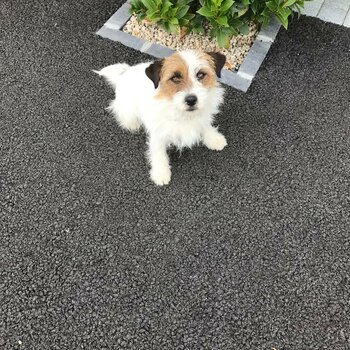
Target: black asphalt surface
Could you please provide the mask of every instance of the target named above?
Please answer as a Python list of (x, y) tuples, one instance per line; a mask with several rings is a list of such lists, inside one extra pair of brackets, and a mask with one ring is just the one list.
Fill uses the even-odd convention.
[(341, 350), (350, 349), (350, 125), (349, 102), (350, 56), (349, 29), (304, 17), (292, 23), (288, 32), (281, 30), (247, 95), (227, 87), (226, 101), (217, 119), (221, 130), (227, 137), (229, 145), (221, 154), (200, 147), (181, 153), (171, 152), (173, 180), (168, 187), (158, 188), (150, 182), (145, 158), (146, 138), (144, 134), (133, 135), (122, 131), (104, 109), (114, 92), (91, 71), (116, 62), (138, 63), (150, 57), (94, 35), (121, 3), (113, 0), (38, 1), (0, 0), (0, 184), (1, 225), (0, 248), (0, 349), (138, 349), (220, 349), (295, 350), (324, 349)]

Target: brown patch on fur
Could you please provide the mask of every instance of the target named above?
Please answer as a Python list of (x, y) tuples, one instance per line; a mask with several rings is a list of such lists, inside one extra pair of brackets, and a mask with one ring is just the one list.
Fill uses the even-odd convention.
[(202, 83), (205, 87), (209, 88), (216, 87), (218, 84), (216, 76), (214, 59), (208, 54), (207, 53), (203, 53), (200, 57), (201, 60), (205, 60), (209, 62), (209, 67), (203, 68), (200, 70), (206, 73), (206, 75), (202, 81)]
[(199, 57), (200, 60), (204, 60), (208, 61), (209, 65), (215, 74), (215, 63), (213, 57), (211, 56), (207, 53), (202, 53)]
[(218, 84), (216, 77), (215, 67), (215, 63), (213, 59), (210, 55), (204, 53), (198, 57), (201, 60), (206, 60), (209, 64), (209, 66), (201, 68), (200, 71), (205, 73), (206, 74), (204, 78), (201, 81), (203, 85), (204, 86), (208, 88), (212, 88), (217, 86)]
[(220, 78), (221, 76), (221, 71), (224, 65), (225, 65), (226, 59), (225, 55), (222, 54), (218, 52), (207, 52), (206, 54), (211, 57), (212, 61), (214, 64), (214, 69), (217, 76), (218, 77)]
[[(176, 53), (163, 60), (164, 62), (160, 74), (159, 93), (154, 97), (161, 99), (170, 99), (178, 92), (187, 89), (191, 87), (191, 82), (189, 78), (189, 74), (187, 65), (185, 61), (181, 57), (178, 53)], [(174, 77), (175, 73), (180, 77), (179, 82), (175, 83), (170, 79)]]

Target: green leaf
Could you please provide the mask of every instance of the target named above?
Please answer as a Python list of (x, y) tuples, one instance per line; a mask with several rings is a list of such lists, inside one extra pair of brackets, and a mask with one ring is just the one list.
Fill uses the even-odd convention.
[(284, 8), (292, 5), (296, 3), (298, 1), (296, 0), (286, 0), (283, 5)]
[(224, 48), (229, 48), (230, 44), (230, 37), (229, 35), (224, 33), (222, 30), (218, 30), (217, 33), (216, 37), (218, 42), (219, 47)]
[(146, 15), (143, 13), (139, 13), (138, 15), (137, 13), (137, 18), (138, 22), (141, 22), (144, 18), (145, 20)]
[(144, 4), (139, 0), (134, 0), (130, 2), (129, 14), (130, 13), (137, 13), (141, 11), (146, 8), (145, 7)]
[(189, 20), (182, 18), (180, 20), (179, 18), (179, 23), (180, 27), (188, 27), (189, 23)]
[(212, 39), (217, 37), (218, 31), (218, 29), (216, 28), (212, 28), (210, 31), (210, 36)]
[(169, 31), (173, 33), (177, 33), (179, 28), (178, 29), (178, 25), (173, 24), (169, 23)]
[(178, 5), (180, 7), (186, 5), (187, 5), (193, 1), (194, 0), (178, 0), (176, 1), (176, 5)]
[(251, 8), (254, 14), (256, 14), (258, 10), (258, 5), (256, 3), (252, 3), (251, 6)]
[(166, 13), (166, 18), (175, 18), (176, 16), (177, 8), (176, 8), (173, 7), (169, 9), (167, 15)]
[(193, 14), (187, 13), (185, 17), (186, 19), (191, 20), (195, 17), (195, 14)]
[(170, 19), (167, 21), (171, 24), (176, 25), (179, 23), (177, 18), (175, 17)]
[(249, 7), (246, 7), (244, 8), (239, 11), (238, 12), (238, 17), (241, 17), (242, 16), (248, 11)]
[(230, 19), (229, 24), (231, 28), (239, 28), (244, 24), (241, 19), (237, 18), (232, 18), (234, 19)]
[(233, 0), (224, 0), (220, 7), (220, 12), (223, 13), (224, 13), (231, 8), (234, 2)]
[(285, 18), (278, 13), (276, 13), (276, 17), (277, 19), (282, 25), (285, 29), (288, 29), (288, 20), (289, 19)]
[(216, 22), (222, 26), (226, 27), (230, 26), (228, 24), (228, 20), (226, 16), (221, 16), (223, 17), (219, 17), (215, 19)]
[(214, 15), (212, 11), (206, 7), (203, 7), (197, 11), (197, 13), (203, 16), (209, 18), (214, 16), (212, 15)]
[(285, 10), (281, 12), (283, 13), (281, 13), (284, 18), (287, 19), (292, 13), (292, 12), (289, 8), (285, 8), (287, 9), (283, 9)]
[(161, 14), (164, 16), (167, 14), (168, 10), (172, 7), (172, 3), (169, 1), (165, 1), (162, 8)]
[(301, 14), (301, 9), (300, 5), (296, 4), (295, 7), (298, 14), (298, 20), (300, 18)]
[(185, 6), (179, 7), (176, 14), (176, 18), (180, 19), (180, 18), (184, 17), (187, 13), (190, 7), (187, 5)]
[(150, 19), (156, 18), (160, 18), (160, 14), (158, 10), (153, 11), (149, 10), (145, 13), (147, 14), (147, 18)]
[(141, 0), (145, 7), (150, 10), (154, 10), (153, 11), (157, 10), (157, 5), (154, 0)]
[(196, 33), (205, 33), (205, 31), (203, 27), (197, 27), (193, 29), (193, 32)]
[(161, 20), (161, 17), (158, 16), (157, 13), (152, 13), (154, 14), (146, 14), (146, 18), (150, 21), (155, 22), (155, 23)]
[(179, 28), (178, 25), (172, 24), (167, 21), (163, 21), (161, 24), (161, 25), (167, 32), (176, 33), (177, 33)]
[(270, 1), (266, 2), (266, 4), (267, 8), (274, 12), (277, 10), (277, 7), (275, 3), (273, 2), (275, 1)]
[(249, 25), (246, 23), (244, 23), (239, 29), (240, 33), (244, 35), (248, 35), (250, 30)]
[(196, 14), (194, 18), (192, 19), (190, 23), (190, 27), (191, 31), (196, 32), (194, 33), (202, 32), (200, 33), (204, 32), (203, 23), (203, 17), (201, 15), (197, 14)]
[(222, 2), (222, 0), (211, 0), (215, 5), (216, 8), (219, 8)]

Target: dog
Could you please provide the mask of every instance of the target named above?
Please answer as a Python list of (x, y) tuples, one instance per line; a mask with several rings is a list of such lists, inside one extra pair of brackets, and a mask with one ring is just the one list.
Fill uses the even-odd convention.
[(219, 106), (223, 103), (224, 90), (217, 80), (224, 65), (226, 58), (223, 54), (216, 52), (207, 53), (191, 50), (185, 50), (173, 54), (166, 58), (132, 66), (124, 63), (111, 65), (94, 72), (105, 78), (110, 85), (115, 89), (115, 98), (111, 103), (108, 109), (116, 118), (120, 126), (124, 129), (134, 132), (143, 127), (148, 135), (148, 157), (151, 167), (150, 176), (154, 183), (160, 186), (169, 184), (171, 177), (171, 170), (167, 153), (167, 147), (174, 146), (181, 150), (186, 147), (190, 148), (201, 141), (207, 147), (212, 150), (221, 151), (227, 144), (226, 138), (213, 126), (214, 117), (219, 111)]

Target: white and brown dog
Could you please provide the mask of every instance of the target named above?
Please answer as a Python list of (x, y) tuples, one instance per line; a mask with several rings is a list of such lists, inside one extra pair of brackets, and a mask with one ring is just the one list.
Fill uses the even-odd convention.
[(158, 185), (165, 185), (170, 182), (171, 174), (167, 148), (172, 145), (179, 148), (190, 147), (202, 141), (209, 149), (221, 151), (227, 144), (225, 137), (212, 126), (214, 116), (223, 100), (224, 91), (217, 81), (216, 75), (220, 77), (220, 72), (225, 62), (225, 56), (219, 53), (205, 53), (188, 50), (176, 53), (164, 59), (130, 66), (126, 64), (118, 64), (107, 66), (97, 73), (105, 78), (115, 89), (115, 99), (111, 102), (109, 109), (115, 116), (121, 127), (134, 132), (143, 126), (148, 134), (149, 138), (149, 148), (148, 155), (151, 166), (150, 177)]

